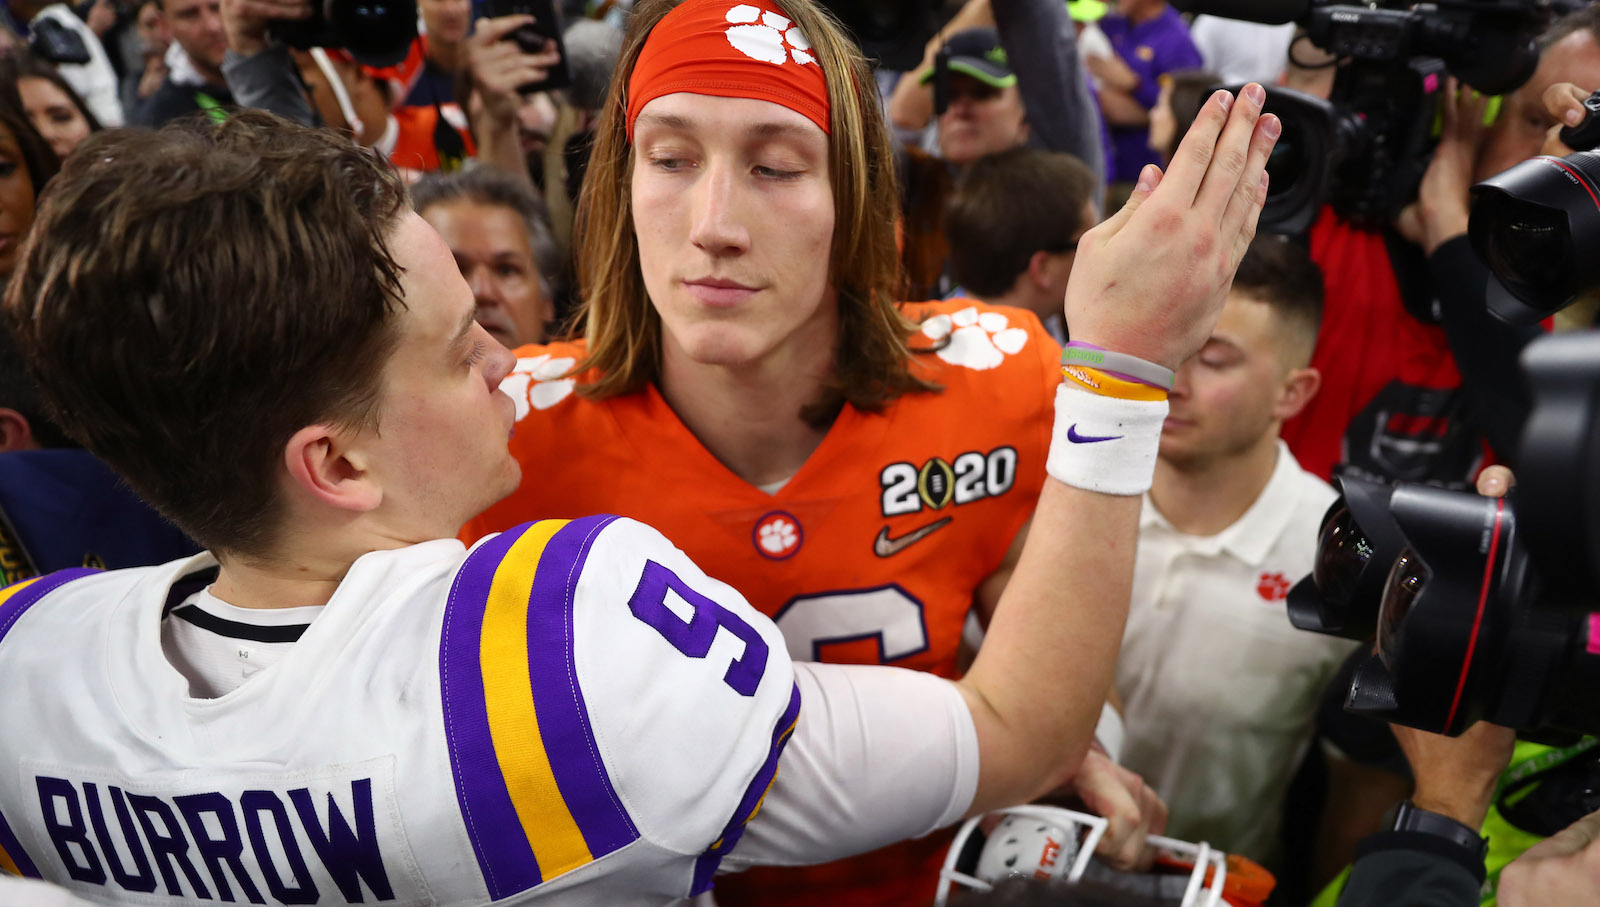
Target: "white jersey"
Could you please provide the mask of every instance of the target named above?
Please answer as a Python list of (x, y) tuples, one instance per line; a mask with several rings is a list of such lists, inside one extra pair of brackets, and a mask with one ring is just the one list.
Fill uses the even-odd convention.
[(782, 637), (731, 588), (706, 576), (654, 530), (625, 518), (591, 517), (529, 524), (483, 541), (468, 552), (454, 539), (371, 553), (357, 560), (323, 611), (283, 659), (219, 699), (189, 698), (187, 680), (162, 656), (162, 612), (210, 581), (210, 555), (150, 568), (56, 573), (0, 592), (0, 736), (0, 869), (55, 882), (96, 903), (520, 904), (557, 894), (564, 904), (658, 903), (703, 892), (770, 784), (801, 703)]

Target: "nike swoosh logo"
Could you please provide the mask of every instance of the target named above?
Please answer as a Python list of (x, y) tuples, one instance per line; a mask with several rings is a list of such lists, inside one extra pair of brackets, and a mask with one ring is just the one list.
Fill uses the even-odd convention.
[(891, 557), (932, 534), (952, 521), (953, 517), (948, 516), (921, 527), (897, 538), (890, 538), (888, 526), (883, 526), (874, 541), (874, 553), (881, 558)]
[(1078, 433), (1075, 424), (1069, 427), (1068, 436), (1069, 441), (1073, 443), (1093, 443), (1122, 438), (1124, 436), (1098, 436), (1082, 435)]

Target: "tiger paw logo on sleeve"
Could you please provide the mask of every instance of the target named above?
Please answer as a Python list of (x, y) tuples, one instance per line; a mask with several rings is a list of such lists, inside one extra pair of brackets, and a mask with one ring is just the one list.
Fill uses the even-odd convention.
[(922, 335), (942, 344), (933, 351), (944, 362), (977, 370), (987, 370), (999, 367), (1008, 356), (1021, 353), (1030, 338), (1026, 329), (1012, 326), (1005, 315), (996, 311), (979, 312), (974, 305), (952, 313), (935, 315), (922, 323)]

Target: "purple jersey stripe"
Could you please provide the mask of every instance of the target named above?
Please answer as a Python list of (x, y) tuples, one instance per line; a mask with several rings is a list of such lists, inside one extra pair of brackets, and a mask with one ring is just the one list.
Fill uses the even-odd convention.
[(601, 515), (572, 520), (551, 538), (540, 561), (530, 597), (527, 626), (529, 674), (543, 747), (563, 798), (595, 860), (636, 840), (640, 835), (616, 793), (598, 752), (583, 696), (576, 681), (574, 641), (574, 608), (578, 582), (596, 536), (618, 517)]
[(480, 636), (490, 590), (496, 572), (508, 551), (531, 524), (522, 524), (484, 543), (468, 556), (452, 584), (443, 620), (440, 662), (444, 725), (461, 813), (491, 898), (497, 900), (528, 889), (542, 882), (541, 873), (503, 778), (490, 733), (480, 661)]
[(732, 818), (719, 839), (696, 861), (693, 877), (693, 887), (689, 896), (694, 897), (712, 888), (714, 875), (723, 857), (734, 849), (742, 834), (775, 779), (780, 757), (796, 725), (801, 705), (801, 697), (797, 686), (793, 688), (789, 704), (775, 726), (769, 755), (747, 788)]
[(10, 858), (12, 862), (24, 877), (41, 878), (41, 874), (5, 821), (4, 816), (0, 814), (0, 851)]
[(0, 590), (0, 642), (22, 614), (50, 592), (72, 580), (102, 571), (89, 568), (75, 568), (56, 572)]

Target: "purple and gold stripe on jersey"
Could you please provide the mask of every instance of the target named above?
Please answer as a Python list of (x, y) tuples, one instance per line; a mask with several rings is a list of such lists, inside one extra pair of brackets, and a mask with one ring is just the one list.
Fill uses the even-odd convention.
[(779, 759), (796, 726), (801, 704), (800, 693), (797, 686), (792, 689), (790, 701), (775, 726), (768, 756), (748, 786), (732, 818), (718, 839), (695, 863), (691, 898), (712, 888), (714, 876), (723, 858), (734, 849), (748, 824), (758, 813), (765, 796), (776, 779)]
[(14, 875), (35, 878), (42, 877), (39, 872), (8, 825), (3, 815), (0, 815), (0, 870)]
[(578, 868), (636, 840), (640, 835), (616, 794), (596, 746), (583, 697), (575, 679), (573, 609), (577, 585), (595, 536), (617, 517), (599, 516), (570, 521), (550, 520), (521, 525), (483, 543), (469, 555), (454, 580), (444, 616), (440, 662), (445, 727), (460, 809), (490, 896), (499, 900)]
[(0, 590), (0, 642), (22, 614), (50, 592), (75, 579), (100, 572), (89, 568), (75, 568), (55, 572), (16, 583)]
[[(88, 568), (76, 568), (55, 572), (44, 576), (28, 579), (0, 589), (0, 642), (26, 611), (52, 591), (75, 579), (101, 571)], [(40, 874), (5, 820), (0, 814), (0, 871), (27, 877), (39, 878)]]

